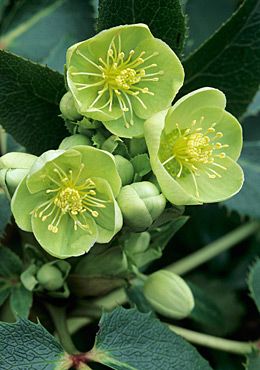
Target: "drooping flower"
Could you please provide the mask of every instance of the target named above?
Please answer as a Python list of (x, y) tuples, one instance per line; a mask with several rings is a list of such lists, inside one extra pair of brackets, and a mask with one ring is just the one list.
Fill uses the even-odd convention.
[(121, 182), (112, 156), (108, 153), (89, 146), (76, 146), (72, 149), (66, 150), (50, 150), (38, 158), (27, 175), (19, 185), (12, 199), (12, 211), (19, 227), (23, 230), (33, 232), (40, 245), (51, 255), (61, 258), (80, 255), (88, 251), (95, 242), (106, 243), (117, 233), (122, 226), (122, 216), (115, 199), (120, 190)]
[(126, 137), (141, 136), (143, 132), (143, 124), (145, 119), (160, 111), (169, 107), (174, 97), (183, 83), (184, 75), (181, 63), (169, 46), (162, 41), (153, 37), (148, 27), (143, 24), (135, 24), (115, 27), (101, 32), (92, 38), (74, 45), (67, 50), (67, 80), (69, 88), (73, 95), (78, 112), (83, 115), (103, 122), (107, 129), (119, 136)]
[(236, 162), (239, 157), (242, 145), (242, 129), (237, 119), (225, 110), (226, 101), (225, 96), (221, 91), (211, 88), (201, 88), (183, 97), (170, 109), (157, 114), (145, 122), (145, 137), (150, 155), (152, 169), (164, 194), (169, 201), (177, 205), (184, 205), (217, 202), (227, 199), (239, 191), (243, 183), (243, 172), (241, 168)]

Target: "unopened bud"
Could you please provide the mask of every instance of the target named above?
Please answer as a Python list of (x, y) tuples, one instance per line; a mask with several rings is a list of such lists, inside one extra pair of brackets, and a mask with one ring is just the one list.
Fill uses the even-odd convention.
[(145, 297), (154, 309), (155, 311), (164, 316), (171, 318), (180, 319), (184, 318), (190, 314), (194, 307), (194, 300), (193, 295), (189, 287), (183, 279), (179, 276), (169, 271), (165, 270), (159, 270), (148, 277), (144, 284), (144, 293)]
[(58, 290), (59, 289), (63, 286), (64, 280), (62, 273), (58, 268), (48, 263), (44, 265), (38, 270), (37, 275), (37, 279), (40, 285), (47, 290), (52, 291)]
[(60, 149), (66, 150), (78, 145), (91, 145), (90, 139), (87, 137), (83, 135), (79, 134), (74, 134), (74, 135), (67, 137), (63, 139), (59, 146), (59, 150)]
[(117, 169), (122, 182), (122, 186), (130, 184), (132, 182), (134, 175), (134, 169), (132, 163), (128, 160), (122, 156), (118, 155), (115, 155), (114, 157)]
[(72, 121), (76, 121), (81, 119), (82, 118), (81, 114), (77, 111), (75, 104), (74, 99), (71, 93), (72, 92), (67, 92), (62, 98), (60, 102), (60, 110), (62, 114), (64, 117), (65, 118)]
[(165, 197), (160, 193), (157, 187), (153, 184), (147, 181), (132, 183), (131, 185), (127, 185), (122, 188), (117, 199), (118, 203), (123, 215), (125, 224), (129, 226), (135, 231), (142, 231), (148, 228), (152, 224), (154, 220), (158, 218), (163, 211), (165, 207), (166, 203)]

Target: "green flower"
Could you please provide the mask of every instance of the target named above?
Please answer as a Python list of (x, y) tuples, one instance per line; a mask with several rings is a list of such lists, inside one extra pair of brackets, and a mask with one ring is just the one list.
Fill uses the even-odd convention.
[(101, 32), (92, 38), (74, 45), (67, 50), (67, 81), (70, 90), (74, 96), (76, 107), (79, 113), (88, 117), (102, 121), (108, 130), (119, 136), (130, 137), (143, 135), (143, 122), (153, 114), (169, 107), (174, 97), (183, 83), (184, 75), (181, 63), (169, 46), (162, 41), (153, 37), (148, 27), (143, 24), (135, 24), (115, 27)]
[(199, 204), (222, 201), (236, 194), (240, 189), (243, 183), (243, 171), (236, 162), (240, 155), (242, 144), (242, 130), (238, 120), (225, 110), (226, 100), (224, 95), (221, 91), (211, 88), (202, 88), (187, 95), (178, 101), (169, 110), (158, 113), (145, 122), (145, 137), (150, 155), (151, 166), (165, 197), (174, 204), (179, 205)]
[(120, 190), (121, 182), (112, 156), (108, 153), (89, 146), (76, 146), (72, 149), (66, 150), (50, 150), (38, 158), (26, 176), (16, 190), (11, 203), (13, 213), (18, 226), (23, 230), (33, 232), (40, 245), (49, 253), (55, 257), (62, 258), (81, 255), (89, 250), (95, 242), (106, 243), (122, 228), (122, 216), (115, 199)]

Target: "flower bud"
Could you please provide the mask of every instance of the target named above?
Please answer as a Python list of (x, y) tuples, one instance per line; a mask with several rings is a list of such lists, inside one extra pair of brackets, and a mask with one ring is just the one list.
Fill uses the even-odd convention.
[(74, 135), (67, 137), (63, 139), (59, 146), (59, 150), (60, 149), (66, 150), (78, 145), (91, 145), (90, 139), (83, 135), (78, 134), (74, 134)]
[(131, 227), (135, 231), (142, 231), (148, 228), (153, 222), (157, 218), (158, 218), (163, 211), (165, 207), (166, 203), (165, 197), (160, 193), (157, 187), (153, 184), (147, 181), (143, 181), (124, 186), (121, 190), (117, 199), (120, 208), (123, 215), (124, 221), (127, 225)]
[(24, 153), (16, 153), (12, 152), (6, 154), (0, 158), (0, 185), (6, 192), (10, 196), (12, 196), (16, 188), (27, 173), (37, 158), (36, 156), (30, 154)]
[(118, 155), (115, 155), (114, 157), (117, 169), (122, 182), (122, 186), (130, 184), (132, 182), (134, 175), (134, 169), (132, 163), (122, 156)]
[(73, 96), (72, 96), (71, 92), (67, 92), (62, 98), (60, 102), (60, 110), (65, 118), (72, 121), (76, 121), (81, 119), (83, 117), (78, 112), (75, 105)]
[(194, 300), (193, 295), (189, 287), (183, 279), (179, 276), (169, 271), (165, 270), (159, 270), (148, 277), (144, 284), (144, 293), (145, 297), (154, 309), (155, 311), (164, 316), (171, 318), (177, 319), (181, 319), (189, 315), (194, 307)]
[(46, 289), (46, 290), (53, 291), (60, 289), (63, 286), (64, 280), (62, 273), (58, 268), (48, 263), (46, 264), (45, 264), (38, 270), (37, 275), (37, 279), (40, 285)]

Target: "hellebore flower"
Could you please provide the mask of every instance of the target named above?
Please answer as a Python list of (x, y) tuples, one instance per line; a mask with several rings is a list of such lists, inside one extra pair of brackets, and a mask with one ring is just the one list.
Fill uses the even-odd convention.
[(183, 68), (178, 58), (168, 45), (162, 41), (153, 37), (148, 27), (143, 24), (135, 24), (115, 27), (101, 32), (92, 38), (74, 45), (67, 50), (67, 78), (68, 86), (75, 100), (76, 108), (80, 114), (103, 122), (107, 129), (116, 135), (124, 137), (143, 136), (143, 122), (153, 114), (169, 107), (174, 97), (183, 83), (184, 75)]
[(184, 205), (217, 202), (227, 199), (239, 191), (243, 183), (243, 172), (241, 168), (236, 162), (240, 155), (242, 144), (242, 129), (235, 117), (225, 111), (226, 100), (224, 95), (221, 91), (211, 88), (202, 88), (185, 96), (178, 101), (168, 110), (156, 114), (145, 122), (145, 135), (151, 162), (151, 166), (161, 188), (162, 192), (169, 201), (177, 205)]
[(40, 245), (49, 253), (55, 257), (62, 258), (81, 255), (89, 250), (95, 242), (106, 243), (122, 228), (122, 216), (115, 199), (120, 190), (121, 182), (112, 155), (96, 148), (80, 145), (68, 150), (50, 150), (39, 157), (33, 165), (28, 174), (19, 185), (12, 199), (11, 208), (18, 226), (23, 230), (33, 232)]

